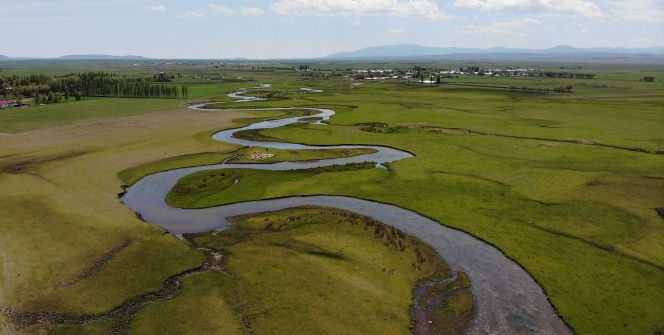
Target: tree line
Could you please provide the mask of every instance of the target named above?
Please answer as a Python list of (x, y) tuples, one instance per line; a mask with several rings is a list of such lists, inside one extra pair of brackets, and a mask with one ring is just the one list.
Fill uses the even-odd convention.
[[(57, 77), (53, 77), (42, 74), (36, 74), (25, 76), (10, 75), (0, 76), (0, 85), (2, 97), (13, 96), (20, 104), (24, 98), (33, 98), (36, 104), (56, 103), (63, 100), (68, 100), (72, 97), (79, 100), (85, 97), (114, 97), (137, 98), (188, 98), (188, 87), (183, 85), (172, 85), (156, 84), (142, 78), (133, 78), (121, 77), (114, 73), (96, 72), (86, 72)], [(155, 77), (158, 81), (163, 81), (167, 77), (161, 76)]]
[(570, 84), (566, 85), (556, 85), (554, 88), (536, 87), (526, 86), (510, 85), (509, 89), (513, 91), (522, 90), (520, 91), (527, 92), (547, 93), (551, 92), (560, 93), (567, 92), (571, 92), (573, 85)]
[(540, 75), (544, 77), (557, 78), (567, 78), (588, 79), (593, 79), (597, 75), (594, 73), (572, 72), (556, 71), (555, 71), (542, 71), (544, 72), (539, 72)]

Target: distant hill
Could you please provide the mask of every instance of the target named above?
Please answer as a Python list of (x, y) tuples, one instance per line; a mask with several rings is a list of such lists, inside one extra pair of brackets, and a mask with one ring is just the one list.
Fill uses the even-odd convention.
[(100, 55), (68, 55), (60, 57), (54, 58), (44, 58), (22, 57), (8, 57), (0, 54), (0, 61), (4, 61), (31, 60), (46, 60), (51, 59), (74, 60), (136, 60), (146, 60), (151, 59), (146, 57), (138, 56), (134, 56), (130, 55), (124, 56)]
[(112, 59), (139, 60), (144, 60), (149, 59), (141, 56), (133, 56), (131, 55), (123, 56), (101, 55), (68, 55), (60, 57), (58, 59), (78, 60), (89, 59), (97, 59), (104, 60), (108, 59), (108, 60)]
[(370, 47), (351, 52), (339, 52), (323, 58), (328, 59), (349, 60), (374, 59), (393, 59), (397, 58), (406, 59), (448, 60), (457, 59), (490, 60), (549, 61), (607, 62), (624, 63), (630, 62), (643, 63), (664, 63), (664, 47), (655, 47), (635, 49), (623, 48), (576, 48), (566, 45), (562, 45), (547, 49), (517, 49), (498, 47), (484, 49), (474, 48), (428, 47), (411, 44), (402, 44), (400, 45), (380, 46)]

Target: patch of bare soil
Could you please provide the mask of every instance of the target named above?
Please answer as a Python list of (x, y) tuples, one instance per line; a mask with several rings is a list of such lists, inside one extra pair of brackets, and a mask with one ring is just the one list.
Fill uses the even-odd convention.
[(664, 207), (659, 207), (661, 208), (654, 208), (654, 209), (661, 218), (664, 219)]
[(578, 144), (589, 145), (595, 145), (596, 143), (590, 141), (578, 139), (569, 138), (569, 140), (573, 142)]

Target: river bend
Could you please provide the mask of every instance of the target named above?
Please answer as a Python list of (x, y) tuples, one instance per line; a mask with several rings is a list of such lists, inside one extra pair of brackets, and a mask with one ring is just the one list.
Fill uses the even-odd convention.
[[(230, 216), (283, 209), (295, 206), (310, 205), (333, 207), (351, 211), (374, 218), (416, 237), (433, 246), (454, 271), (463, 271), (467, 273), (472, 283), (471, 289), (475, 300), (475, 320), (466, 330), (468, 334), (573, 334), (556, 314), (541, 288), (525, 270), (494, 247), (466, 233), (446, 227), (435, 221), (408, 210), (392, 205), (343, 196), (302, 196), (247, 202), (200, 209), (181, 209), (168, 206), (165, 201), (166, 195), (180, 178), (198, 171), (226, 168), (239, 168), (273, 170), (303, 169), (327, 165), (371, 161), (380, 164), (414, 156), (410, 153), (387, 147), (354, 145), (350, 146), (334, 146), (334, 148), (350, 148), (369, 147), (379, 151), (373, 154), (303, 163), (287, 162), (272, 164), (223, 164), (176, 169), (146, 176), (127, 189), (122, 201), (149, 222), (159, 225), (175, 235), (191, 232), (223, 229), (231, 224), (226, 218)], [(259, 146), (283, 149), (317, 149), (332, 148), (328, 146), (311, 146), (287, 143), (246, 141), (232, 137), (233, 133), (241, 130), (279, 127), (300, 120), (305, 116), (260, 122), (238, 129), (224, 130), (212, 135), (217, 140), (249, 146)], [(328, 109), (306, 108), (320, 112), (316, 116), (326, 120), (335, 113)], [(235, 94), (236, 102), (255, 101), (259, 99)], [(265, 110), (276, 110), (285, 108), (266, 108)], [(189, 108), (202, 108), (201, 104)], [(247, 109), (222, 109), (226, 111)]]

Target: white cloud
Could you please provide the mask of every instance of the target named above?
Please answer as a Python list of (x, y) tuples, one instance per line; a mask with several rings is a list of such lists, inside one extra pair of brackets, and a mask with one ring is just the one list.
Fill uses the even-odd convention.
[(535, 13), (580, 16), (595, 19), (603, 19), (608, 16), (593, 2), (589, 2), (581, 0), (456, 0), (454, 4), (458, 7), (477, 9), (482, 11), (491, 10), (506, 10), (524, 12), (531, 12)]
[(263, 14), (263, 10), (261, 8), (255, 7), (242, 7), (242, 10), (241, 8), (242, 13), (252, 15), (261, 15)]
[(402, 29), (398, 28), (392, 28), (387, 30), (390, 32), (388, 33), (393, 34), (402, 34), (406, 32)]
[(186, 18), (188, 17), (195, 18), (201, 18), (205, 16), (204, 14), (193, 11), (188, 11), (183, 14), (177, 16)]
[(520, 21), (498, 22), (488, 26), (466, 25), (463, 30), (455, 31), (458, 33), (477, 35), (492, 35), (496, 36), (511, 35), (527, 36), (535, 30), (539, 29), (542, 23), (541, 21), (529, 18)]
[(301, 16), (307, 15), (320, 16), (340, 16), (344, 17), (353, 16), (381, 15), (411, 18), (444, 19), (453, 17), (440, 10), (436, 4), (427, 0), (408, 0), (404, 1), (396, 0), (317, 0), (313, 1), (309, 0), (281, 0), (271, 5), (270, 9), (280, 14), (285, 15), (295, 14)]
[(157, 5), (159, 6), (152, 6), (148, 7), (149, 10), (154, 11), (166, 11), (167, 9), (166, 7), (162, 5)]
[(208, 5), (211, 9), (217, 13), (234, 14), (236, 14), (236, 12), (232, 10), (227, 7), (221, 5), (213, 4), (208, 4)]
[(359, 22), (355, 22), (354, 21), (353, 26), (361, 27), (363, 25)]
[(612, 9), (615, 16), (616, 20), (620, 21), (625, 20), (631, 20), (651, 22), (657, 22), (664, 23), (664, 0), (631, 0), (627, 1), (623, 0), (618, 0), (616, 1), (609, 1), (609, 4), (617, 9)]

